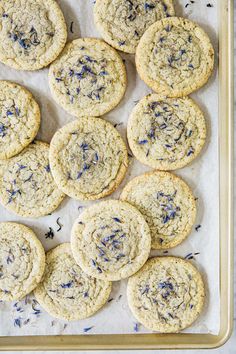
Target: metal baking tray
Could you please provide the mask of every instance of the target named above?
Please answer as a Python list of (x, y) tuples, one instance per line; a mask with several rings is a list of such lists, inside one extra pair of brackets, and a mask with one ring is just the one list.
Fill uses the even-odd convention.
[(231, 334), (233, 326), (233, 106), (233, 38), (234, 34), (233, 27), (233, 0), (218, 0), (219, 12), (219, 164), (219, 185), (220, 207), (220, 310), (220, 330), (218, 335), (182, 333), (178, 334), (154, 334), (98, 335), (59, 335), (49, 336), (45, 335), (41, 336), (10, 336), (0, 337), (0, 351), (27, 350), (39, 351), (52, 350), (87, 350), (158, 349), (191, 349), (214, 348), (221, 346), (228, 340)]

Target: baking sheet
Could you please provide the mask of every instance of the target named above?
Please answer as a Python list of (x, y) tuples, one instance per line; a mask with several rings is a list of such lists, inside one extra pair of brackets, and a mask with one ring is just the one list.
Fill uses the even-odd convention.
[[(207, 143), (201, 155), (193, 164), (175, 172), (185, 179), (192, 188), (198, 201), (198, 215), (195, 227), (201, 225), (197, 232), (193, 227), (192, 235), (181, 245), (168, 252), (168, 255), (174, 255), (184, 257), (190, 254), (198, 253), (191, 262), (197, 266), (203, 274), (206, 285), (207, 296), (205, 310), (193, 326), (184, 331), (190, 333), (205, 333), (218, 334), (220, 323), (219, 266), (219, 178), (218, 143), (218, 81), (217, 64), (218, 42), (217, 0), (210, 1), (213, 7), (207, 7), (209, 1), (201, 0), (196, 0), (193, 4), (188, 0), (175, 1), (176, 14), (197, 21), (207, 32), (210, 37), (216, 52), (216, 67), (214, 73), (206, 86), (191, 96), (195, 99), (205, 113), (208, 127), (208, 138)], [(55, 319), (46, 313), (35, 301), (33, 296), (28, 296), (20, 302), (0, 303), (0, 336), (27, 335), (80, 334), (103, 334), (144, 333), (149, 332), (135, 320), (128, 307), (126, 297), (126, 281), (113, 283), (113, 290), (109, 301), (105, 307), (91, 318), (82, 321), (70, 322)], [(33, 93), (40, 105), (42, 114), (42, 122), (38, 138), (45, 141), (49, 142), (56, 130), (74, 119), (71, 115), (62, 110), (53, 100), (48, 86), (47, 69), (31, 73), (18, 72), (0, 64), (0, 78), (14, 81), (27, 87)], [(74, 221), (82, 210), (92, 203), (80, 202), (67, 198), (56, 212), (49, 216), (36, 219), (25, 219), (9, 213), (0, 205), (0, 221), (12, 221), (24, 223), (34, 230), (47, 251), (60, 243), (70, 241), (70, 231)], [(128, 73), (128, 88), (124, 99), (117, 109), (103, 117), (114, 124), (121, 124), (116, 127), (126, 140), (126, 127), (129, 114), (137, 101), (151, 91), (139, 78), (135, 70), (134, 59), (132, 55), (121, 54), (125, 61)], [(80, 37), (100, 37), (94, 26), (92, 12), (93, 0), (59, 0), (68, 25), (69, 39), (74, 39)], [(127, 182), (135, 176), (149, 170), (133, 158), (130, 158), (130, 166), (126, 177), (119, 189), (111, 197), (118, 198), (122, 189)], [(52, 240), (45, 236), (51, 227), (55, 235)], [(62, 229), (58, 231), (57, 218), (63, 224)], [(163, 255), (163, 251), (159, 252), (155, 251), (151, 254)]]

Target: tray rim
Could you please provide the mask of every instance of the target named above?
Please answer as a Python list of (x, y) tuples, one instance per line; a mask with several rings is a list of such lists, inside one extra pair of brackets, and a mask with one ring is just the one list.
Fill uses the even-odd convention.
[(219, 32), (219, 115), (224, 118), (219, 121), (220, 190), (220, 294), (221, 300), (220, 319), (220, 330), (218, 335), (204, 334), (143, 334), (111, 335), (68, 335), (46, 336), (8, 336), (0, 337), (0, 351), (27, 351), (32, 350), (36, 351), (55, 350), (67, 351), (72, 350), (139, 350), (144, 349), (148, 350), (155, 349), (210, 349), (217, 348), (225, 344), (232, 334), (233, 328), (233, 269), (234, 269), (233, 258), (233, 175), (234, 107), (234, 4), (234, 0), (221, 0), (219, 8), (220, 25)]

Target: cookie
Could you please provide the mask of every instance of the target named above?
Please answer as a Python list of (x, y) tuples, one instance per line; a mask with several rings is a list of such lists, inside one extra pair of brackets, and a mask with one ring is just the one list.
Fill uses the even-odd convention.
[(204, 116), (199, 107), (195, 104), (193, 100), (187, 97), (181, 98), (166, 98), (157, 94), (150, 94), (142, 99), (134, 108), (129, 119), (127, 132), (129, 145), (136, 158), (141, 162), (155, 169), (162, 170), (172, 170), (184, 167), (196, 158), (200, 152), (206, 140), (206, 125)]
[(201, 275), (195, 267), (188, 261), (175, 257), (157, 257), (149, 260), (140, 271), (129, 279), (127, 288), (128, 302), (130, 309), (139, 322), (149, 329), (163, 333), (173, 333), (178, 332), (190, 326), (198, 317), (203, 310), (205, 296), (204, 285)]
[(0, 301), (7, 301), (20, 300), (34, 289), (40, 281), (43, 275), (45, 266), (45, 257), (44, 248), (32, 230), (21, 224), (10, 222), (0, 222), (0, 245), (1, 243), (0, 252)]
[(101, 202), (86, 209), (79, 217), (74, 224), (72, 229), (71, 238), (72, 251), (76, 261), (86, 273), (97, 278), (113, 281), (117, 281), (130, 276), (139, 270), (147, 260), (150, 252), (151, 242), (150, 230), (143, 216), (138, 210), (127, 203), (115, 200), (111, 200)]
[(5, 160), (5, 163), (1, 169), (0, 180), (0, 201), (5, 208), (23, 217), (38, 217), (46, 215), (52, 212), (57, 208), (64, 198), (64, 194), (57, 188), (52, 176), (49, 164), (49, 148), (48, 144), (38, 141), (36, 141), (23, 150), (20, 154), (8, 160)]
[(96, 200), (112, 193), (118, 187), (125, 175), (128, 164), (128, 156), (126, 146), (117, 130), (109, 123), (102, 119), (91, 117), (87, 118), (83, 117), (66, 125), (55, 134), (50, 145), (50, 164), (53, 176), (58, 186), (64, 193), (73, 198), (81, 200)]
[(155, 1), (135, 0), (130, 1), (128, 0), (97, 0), (94, 6), (94, 17), (95, 25), (105, 41), (118, 50), (130, 53), (135, 53), (139, 41), (141, 37), (148, 28), (150, 26), (157, 21), (165, 17), (174, 16), (175, 13), (172, 0)]
[(148, 224), (151, 231), (153, 249), (166, 249), (174, 247), (183, 242), (190, 233), (196, 218), (196, 203), (193, 195), (187, 184), (180, 178), (168, 172), (153, 171), (142, 175), (135, 178), (128, 183), (124, 189), (120, 198), (136, 207), (144, 216)]
[(67, 39), (67, 27), (61, 10), (55, 0), (2, 0), (0, 3), (0, 61), (5, 64), (17, 70), (38, 70), (48, 65), (57, 58), (64, 47)]
[(156, 92), (171, 97), (181, 97), (187, 95), (203, 86), (208, 80), (213, 70), (214, 64), (214, 50), (207, 34), (195, 23), (184, 18), (171, 17), (163, 19), (150, 26), (141, 39), (137, 48), (136, 55), (136, 64), (138, 72), (142, 80)]
[(127, 85), (126, 70), (122, 59), (116, 51), (103, 41), (95, 38), (81, 38), (68, 43), (59, 58), (50, 66), (49, 75), (49, 83), (52, 95), (56, 102), (67, 111), (76, 117), (87, 116), (100, 116), (110, 111), (117, 106), (123, 97)]
[(99, 310), (107, 301), (111, 292), (112, 286), (110, 282), (88, 276), (82, 270), (74, 261), (69, 243), (64, 243), (49, 251), (46, 256), (46, 267), (43, 279), (34, 292), (36, 298), (40, 305), (51, 315), (58, 318), (70, 321), (83, 319), (91, 316)]
[(7, 159), (21, 152), (35, 137), (39, 129), (40, 123), (40, 110), (38, 105), (30, 92), (18, 84), (7, 81), (0, 81), (0, 159)]

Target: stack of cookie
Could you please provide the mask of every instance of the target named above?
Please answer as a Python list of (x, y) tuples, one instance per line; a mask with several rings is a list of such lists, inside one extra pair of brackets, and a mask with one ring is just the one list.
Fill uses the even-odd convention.
[[(54, 0), (33, 0), (21, 1), (15, 10), (12, 0), (3, 0), (0, 5), (1, 28), (0, 35), (0, 61), (16, 69), (25, 70), (37, 70), (52, 63), (49, 69), (49, 84), (53, 98), (65, 110), (79, 119), (66, 125), (56, 132), (49, 146), (39, 141), (33, 141), (39, 128), (40, 109), (30, 93), (19, 85), (4, 81), (0, 82), (1, 111), (0, 120), (0, 156), (1, 160), (0, 187), (0, 201), (7, 209), (25, 217), (39, 217), (54, 211), (66, 195), (77, 200), (97, 200), (109, 195), (116, 190), (122, 181), (128, 168), (128, 155), (125, 143), (116, 129), (101, 117), (119, 104), (126, 92), (127, 78), (125, 66), (116, 49), (128, 53), (136, 53), (136, 66), (141, 79), (155, 92), (141, 99), (130, 114), (127, 127), (127, 135), (130, 148), (137, 160), (155, 170), (132, 179), (122, 191), (120, 200), (103, 201), (86, 209), (75, 222), (71, 234), (71, 244), (63, 244), (48, 252), (45, 259), (41, 244), (29, 229), (20, 224), (0, 223), (0, 236), (3, 246), (0, 252), (0, 300), (20, 299), (34, 289), (38, 302), (53, 316), (70, 320), (77, 320), (91, 316), (105, 304), (111, 291), (111, 282), (128, 278), (128, 303), (135, 317), (147, 328), (165, 333), (179, 331), (191, 325), (201, 312), (204, 302), (204, 285), (200, 274), (192, 264), (185, 260), (175, 257), (158, 257), (148, 260), (151, 249), (159, 250), (172, 248), (183, 242), (190, 233), (196, 217), (196, 204), (191, 189), (182, 179), (169, 172), (184, 167), (196, 158), (203, 148), (206, 137), (206, 124), (202, 111), (192, 99), (186, 96), (206, 83), (214, 67), (214, 51), (207, 35), (197, 24), (183, 18), (174, 17), (174, 7), (171, 0), (156, 1), (132, 0), (97, 0), (94, 6), (95, 23), (105, 41), (93, 38), (80, 38), (66, 44), (66, 29), (63, 14)], [(16, 266), (20, 256), (23, 266)], [(12, 244), (11, 234), (18, 240)], [(41, 21), (36, 21), (39, 12)]]

